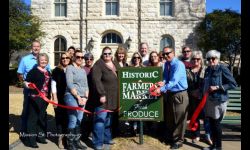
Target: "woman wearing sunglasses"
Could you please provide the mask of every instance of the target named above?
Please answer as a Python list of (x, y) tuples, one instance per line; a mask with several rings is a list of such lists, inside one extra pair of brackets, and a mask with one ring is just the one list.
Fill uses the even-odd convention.
[[(52, 91), (52, 97), (54, 101), (55, 102), (62, 105), (65, 105), (64, 98), (65, 91), (66, 89), (66, 78), (65, 74), (66, 68), (68, 65), (72, 63), (70, 57), (72, 56), (67, 52), (61, 54), (60, 61), (58, 65), (54, 70), (53, 68), (52, 77), (51, 87)], [(66, 134), (67, 130), (67, 125), (68, 121), (67, 114), (67, 110), (64, 108), (54, 106), (55, 116), (57, 132), (59, 135), (57, 143), (59, 148), (64, 148), (64, 138), (63, 134)]]
[[(202, 85), (204, 81), (204, 75), (206, 67), (204, 64), (203, 56), (201, 51), (193, 51), (192, 53), (191, 60), (190, 62), (192, 67), (186, 70), (187, 72), (188, 85), (189, 105), (188, 120), (191, 119), (192, 116), (200, 102), (201, 101)], [(200, 141), (200, 119), (204, 118), (204, 111), (202, 111), (202, 112), (196, 121), (198, 123), (198, 127), (196, 131), (192, 132), (191, 131), (192, 137), (192, 142), (195, 143), (199, 141)], [(210, 132), (209, 123), (207, 120), (207, 118), (204, 119), (205, 138), (206, 142), (210, 145), (212, 145), (212, 142), (210, 138)]]
[[(67, 106), (79, 107), (84, 108), (88, 99), (89, 91), (87, 79), (87, 75), (85, 71), (81, 66), (82, 66), (84, 57), (82, 51), (78, 50), (76, 50), (74, 54), (73, 60), (72, 64), (67, 66), (66, 71), (66, 81), (67, 85), (64, 98), (64, 101)], [(68, 115), (68, 132), (67, 141), (68, 149), (86, 149), (86, 147), (81, 144), (80, 141), (80, 137), (79, 135), (81, 134), (80, 129), (81, 122), (83, 117), (83, 111), (67, 109)]]
[(134, 52), (136, 53), (133, 53), (130, 64), (130, 66), (135, 67), (144, 67), (142, 60), (142, 57), (139, 52)]
[(118, 83), (117, 70), (118, 66), (115, 65), (112, 59), (112, 51), (110, 47), (104, 47), (102, 51), (102, 53), (101, 58), (93, 65), (91, 73), (92, 83), (90, 91), (90, 98), (89, 102), (93, 103), (94, 109), (96, 113), (94, 116), (93, 137), (92, 141), (94, 146), (94, 149), (99, 150), (103, 149), (103, 144), (111, 145), (115, 143), (112, 140), (112, 135), (111, 130), (113, 113), (109, 112), (107, 112), (107, 110), (111, 110), (112, 111), (117, 109), (118, 107)]
[(226, 111), (228, 96), (227, 90), (233, 89), (237, 86), (236, 82), (228, 68), (226, 66), (219, 64), (220, 58), (220, 52), (216, 50), (211, 50), (206, 53), (206, 58), (208, 62), (208, 66), (206, 70), (205, 69), (204, 86), (204, 92), (208, 90), (209, 91), (209, 95), (206, 102), (205, 109), (205, 116), (209, 118), (209, 121), (211, 129), (212, 140), (213, 144), (211, 147), (205, 148), (203, 149), (207, 150), (212, 149), (221, 150), (222, 148), (222, 136), (221, 121)]

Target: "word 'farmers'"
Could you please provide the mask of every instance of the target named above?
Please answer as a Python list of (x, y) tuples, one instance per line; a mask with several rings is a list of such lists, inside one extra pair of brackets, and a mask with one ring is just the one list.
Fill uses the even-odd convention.
[(151, 72), (122, 72), (122, 78), (145, 78), (143, 79), (148, 78), (158, 78), (159, 74), (159, 73), (158, 71), (155, 71)]

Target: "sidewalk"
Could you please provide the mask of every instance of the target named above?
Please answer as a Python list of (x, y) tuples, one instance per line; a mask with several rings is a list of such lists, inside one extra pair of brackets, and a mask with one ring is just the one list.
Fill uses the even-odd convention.
[[(223, 139), (222, 146), (223, 144), (223, 149), (228, 150), (237, 150), (241, 149), (241, 140), (239, 132), (225, 132), (223, 136), (224, 137)], [(184, 143), (183, 147), (180, 149), (185, 150), (198, 150), (203, 148), (204, 147), (208, 147), (208, 145), (202, 142), (198, 142), (194, 144), (193, 143), (192, 144), (190, 139), (187, 139), (188, 141)], [(59, 149), (53, 141), (47, 140), (48, 142), (48, 144), (39, 144), (38, 142), (39, 148), (37, 149), (42, 150), (55, 150)], [(153, 150), (155, 149), (149, 148), (151, 147), (146, 148), (147, 143), (146, 143), (142, 145), (138, 145), (132, 149), (128, 148), (131, 150)], [(25, 146), (21, 142), (15, 146), (12, 150), (28, 150), (32, 149)], [(156, 150), (166, 150), (166, 147), (169, 148), (169, 146), (166, 146), (161, 149), (156, 148), (158, 149)], [(94, 150), (90, 147), (89, 146), (87, 150)], [(121, 144), (122, 143), (117, 143), (117, 141), (115, 138), (114, 140), (117, 144)], [(115, 149), (111, 147), (111, 150), (117, 150)], [(84, 143), (82, 143), (86, 146), (88, 146)], [(121, 150), (120, 148), (119, 150)]]
[[(13, 139), (9, 143), (9, 149), (14, 150), (26, 150), (33, 149), (23, 145), (23, 143), (19, 140), (20, 118), (20, 114), (21, 114), (23, 97), (22, 93), (10, 93), (9, 96), (9, 133), (10, 139)], [(154, 141), (157, 141), (157, 143), (147, 143), (149, 142), (145, 139), (149, 138), (145, 136), (144, 145), (140, 145), (135, 141), (139, 141), (138, 137), (131, 139), (123, 138), (127, 139), (127, 142), (121, 142), (125, 140), (119, 140), (119, 138), (115, 138), (114, 141), (117, 143), (113, 146), (111, 146), (111, 150), (118, 150), (118, 147), (123, 147), (125, 149), (119, 148), (119, 150), (164, 150), (169, 149), (169, 146), (159, 142), (155, 139)], [(223, 149), (228, 150), (237, 150), (241, 149), (241, 126), (233, 126), (223, 125), (223, 135), (222, 140), (223, 138), (222, 146), (223, 144)], [(207, 143), (199, 142), (193, 144), (189, 138), (185, 138), (188, 140), (186, 141), (181, 149), (184, 150), (194, 150), (201, 149), (204, 147), (208, 147)], [(37, 149), (44, 150), (55, 150), (59, 149), (56, 144), (56, 137), (49, 137), (47, 140), (48, 144), (39, 144), (38, 142), (39, 148)], [(55, 133), (55, 124), (53, 108), (49, 104), (48, 111), (48, 128), (49, 126), (48, 132)], [(86, 150), (93, 150), (90, 143), (87, 143), (88, 149)], [(204, 132), (200, 133), (204, 135)], [(86, 145), (85, 143), (82, 144)]]

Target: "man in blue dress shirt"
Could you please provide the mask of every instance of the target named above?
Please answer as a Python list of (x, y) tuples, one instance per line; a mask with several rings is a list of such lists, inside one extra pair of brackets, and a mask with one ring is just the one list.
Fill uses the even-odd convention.
[[(23, 82), (25, 80), (28, 73), (31, 69), (37, 65), (37, 57), (40, 52), (41, 48), (41, 45), (39, 41), (36, 40), (32, 42), (32, 52), (29, 54), (23, 57), (22, 58), (19, 64), (17, 72), (19, 80), (19, 81)], [(28, 91), (27, 88), (24, 87), (23, 92), (24, 95), (23, 108), (21, 116), (21, 132), (26, 132), (28, 112), (28, 93), (27, 95)], [(46, 67), (50, 72), (50, 68), (48, 64)]]
[(169, 148), (173, 149), (177, 149), (181, 147), (184, 139), (184, 132), (185, 134), (187, 115), (188, 109), (187, 109), (189, 102), (187, 91), (188, 86), (186, 73), (185, 66), (179, 59), (175, 57), (175, 52), (173, 48), (169, 47), (164, 47), (163, 50), (163, 55), (166, 60), (165, 64), (163, 66), (163, 81), (158, 83), (161, 87), (157, 89), (158, 93), (162, 92), (164, 97), (165, 109), (164, 108), (165, 113), (164, 113), (166, 125), (167, 127), (167, 142), (170, 142), (171, 147)]

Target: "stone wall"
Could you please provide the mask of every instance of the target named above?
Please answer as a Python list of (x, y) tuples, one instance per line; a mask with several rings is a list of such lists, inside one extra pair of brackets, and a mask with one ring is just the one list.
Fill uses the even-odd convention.
[[(205, 1), (203, 0), (188, 1), (184, 0), (173, 0), (174, 3), (173, 16), (160, 16), (160, 8), (159, 0), (140, 0), (141, 10), (141, 42), (148, 42), (150, 50), (155, 50), (159, 51), (160, 47), (160, 41), (164, 35), (168, 35), (174, 39), (174, 45), (178, 56), (180, 53), (181, 47), (186, 44), (190, 45), (196, 50), (196, 43), (194, 29), (205, 15)], [(138, 4), (139, 0), (119, 0), (119, 16), (105, 16), (105, 0), (82, 0), (83, 4), (82, 9), (82, 48), (84, 49), (91, 38), (92, 37), (95, 42), (93, 53), (95, 58), (99, 58), (101, 51), (100, 49), (104, 46), (101, 42), (103, 35), (111, 31), (117, 33), (122, 39), (124, 44), (130, 35), (132, 42), (131, 47), (128, 51), (130, 57), (134, 51), (138, 50), (139, 35), (138, 34), (138, 25), (139, 21), (138, 14)], [(43, 39), (42, 37), (42, 51), (47, 52), (52, 60), (54, 59), (54, 42), (58, 36), (63, 36), (67, 42), (67, 47), (72, 45), (80, 49), (80, 0), (67, 0), (67, 17), (54, 17), (54, 1), (48, 0), (32, 0), (31, 5), (32, 9), (32, 13), (42, 19), (42, 30), (47, 33)], [(51, 61), (52, 68), (54, 66), (53, 61)]]

